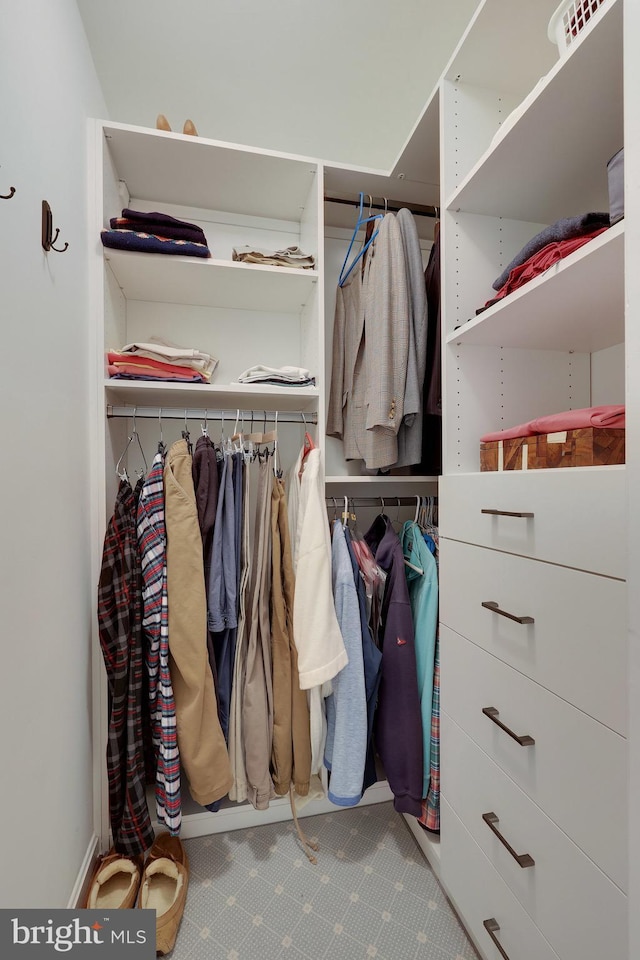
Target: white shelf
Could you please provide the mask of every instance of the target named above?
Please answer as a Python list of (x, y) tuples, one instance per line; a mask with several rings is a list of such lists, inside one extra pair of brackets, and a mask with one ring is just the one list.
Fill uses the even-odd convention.
[[(263, 811), (257, 811), (249, 803), (237, 804), (224, 800), (220, 810), (215, 813), (211, 813), (200, 807), (189, 799), (185, 805), (182, 822), (181, 837), (185, 839), (233, 830), (253, 828), (267, 824), (291, 820), (291, 809), (288, 797), (281, 797), (270, 801), (268, 809)], [(327, 813), (338, 815), (343, 808), (338, 807), (325, 798), (320, 798), (309, 802), (298, 808), (297, 813), (300, 820), (310, 816)], [(366, 790), (359, 804), (361, 807), (393, 800), (393, 795), (386, 780), (374, 784)], [(152, 812), (155, 808), (153, 798), (149, 793), (149, 807)], [(155, 830), (161, 829), (154, 819), (153, 824)]]
[(608, 194), (606, 163), (623, 144), (623, 86), (621, 49), (623, 0), (610, 0), (591, 28), (576, 43), (571, 53), (553, 68), (527, 110), (494, 146), (488, 149), (446, 203), (446, 209), (549, 224), (563, 216), (576, 215), (589, 210), (608, 210)]
[(144, 128), (105, 122), (104, 130), (119, 178), (125, 181), (130, 196), (139, 199), (231, 212), (252, 216), (299, 222), (307, 202), (317, 165), (313, 160), (196, 137)]
[(128, 404), (136, 406), (181, 407), (196, 409), (237, 409), (293, 411), (313, 412), (317, 406), (319, 392), (317, 387), (303, 387), (281, 388), (277, 386), (264, 384), (193, 384), (165, 383), (157, 381), (136, 381), (107, 379), (105, 383), (106, 402), (112, 404)]
[(105, 248), (104, 255), (126, 299), (200, 306), (213, 306), (230, 309), (260, 310), (264, 312), (299, 313), (309, 298), (318, 278), (318, 271), (248, 264), (239, 262), (127, 251)]
[(447, 336), (447, 343), (570, 351), (590, 353), (621, 343), (624, 339), (624, 220), (617, 224), (527, 284)]
[(383, 495), (388, 493), (390, 498), (389, 502), (393, 503), (393, 497), (407, 497), (432, 496), (437, 493), (438, 477), (356, 477), (343, 475), (325, 477), (324, 481), (327, 486), (336, 487), (336, 494), (368, 496), (375, 497), (379, 491), (384, 491)]
[[(433, 198), (423, 202), (439, 205), (440, 159), (440, 112), (439, 107), (440, 101), (438, 87), (432, 94), (395, 162), (391, 175), (400, 181), (406, 181), (423, 184), (433, 190)], [(416, 196), (413, 202), (419, 202)], [(425, 191), (425, 196), (431, 196)]]
[(477, 9), (445, 72), (445, 78), (501, 92), (507, 77), (510, 90), (523, 96), (533, 87), (543, 71), (551, 68), (558, 57), (557, 48), (547, 39), (547, 24), (559, 0), (537, 0), (527, 3), (519, 3), (515, 9), (513, 0), (486, 0), (477, 4)]

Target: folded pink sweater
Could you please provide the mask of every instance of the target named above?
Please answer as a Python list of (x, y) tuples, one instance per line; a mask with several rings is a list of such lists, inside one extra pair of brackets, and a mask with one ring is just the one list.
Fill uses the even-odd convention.
[(487, 442), (552, 433), (588, 427), (611, 428), (625, 428), (625, 405), (607, 405), (567, 411), (538, 418), (521, 425), (506, 430), (489, 433), (481, 437), (481, 442)]

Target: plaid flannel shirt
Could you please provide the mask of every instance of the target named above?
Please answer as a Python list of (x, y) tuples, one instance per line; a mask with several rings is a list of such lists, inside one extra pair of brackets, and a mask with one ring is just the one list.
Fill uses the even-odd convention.
[(145, 655), (148, 678), (152, 736), (156, 757), (156, 807), (158, 823), (164, 823), (171, 834), (178, 835), (181, 825), (181, 795), (179, 750), (178, 746), (175, 703), (169, 667), (169, 647), (165, 517), (163, 472), (164, 460), (163, 454), (158, 452), (142, 488), (138, 505), (137, 530), (143, 577), (143, 611), (142, 626), (145, 637)]
[(117, 851), (129, 855), (139, 854), (151, 846), (154, 836), (145, 795), (145, 774), (142, 721), (143, 660), (141, 626), (141, 574), (136, 533), (136, 505), (141, 481), (134, 492), (127, 481), (120, 481), (113, 514), (106, 531), (98, 590), (98, 616), (99, 634), (109, 685), (109, 724), (107, 748), (107, 764), (110, 818), (114, 845)]

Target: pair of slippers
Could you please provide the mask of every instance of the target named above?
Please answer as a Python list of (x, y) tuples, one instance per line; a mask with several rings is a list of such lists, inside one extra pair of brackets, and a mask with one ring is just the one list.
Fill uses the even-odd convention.
[(156, 838), (149, 852), (145, 864), (143, 856), (129, 856), (117, 853), (113, 848), (98, 861), (90, 881), (87, 895), (83, 907), (91, 909), (131, 909), (137, 907), (156, 910), (156, 954), (163, 956), (173, 949), (184, 910), (189, 878), (189, 866), (186, 852), (179, 838), (163, 833)]
[[(163, 130), (169, 132), (173, 131), (167, 119), (163, 114), (158, 114), (156, 122), (156, 129)], [(184, 122), (183, 134), (193, 136), (198, 136), (198, 132), (192, 120), (188, 119)]]

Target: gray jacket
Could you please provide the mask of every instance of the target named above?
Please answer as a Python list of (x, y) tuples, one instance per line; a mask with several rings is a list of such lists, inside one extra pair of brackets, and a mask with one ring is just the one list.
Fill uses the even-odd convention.
[(398, 212), (396, 219), (400, 228), (404, 253), (409, 299), (409, 341), (404, 404), (404, 416), (398, 435), (398, 459), (394, 467), (404, 467), (420, 463), (422, 456), (422, 423), (423, 419), (422, 396), (426, 365), (426, 352), (428, 321), (426, 289), (420, 243), (414, 217), (408, 209), (404, 208)]

